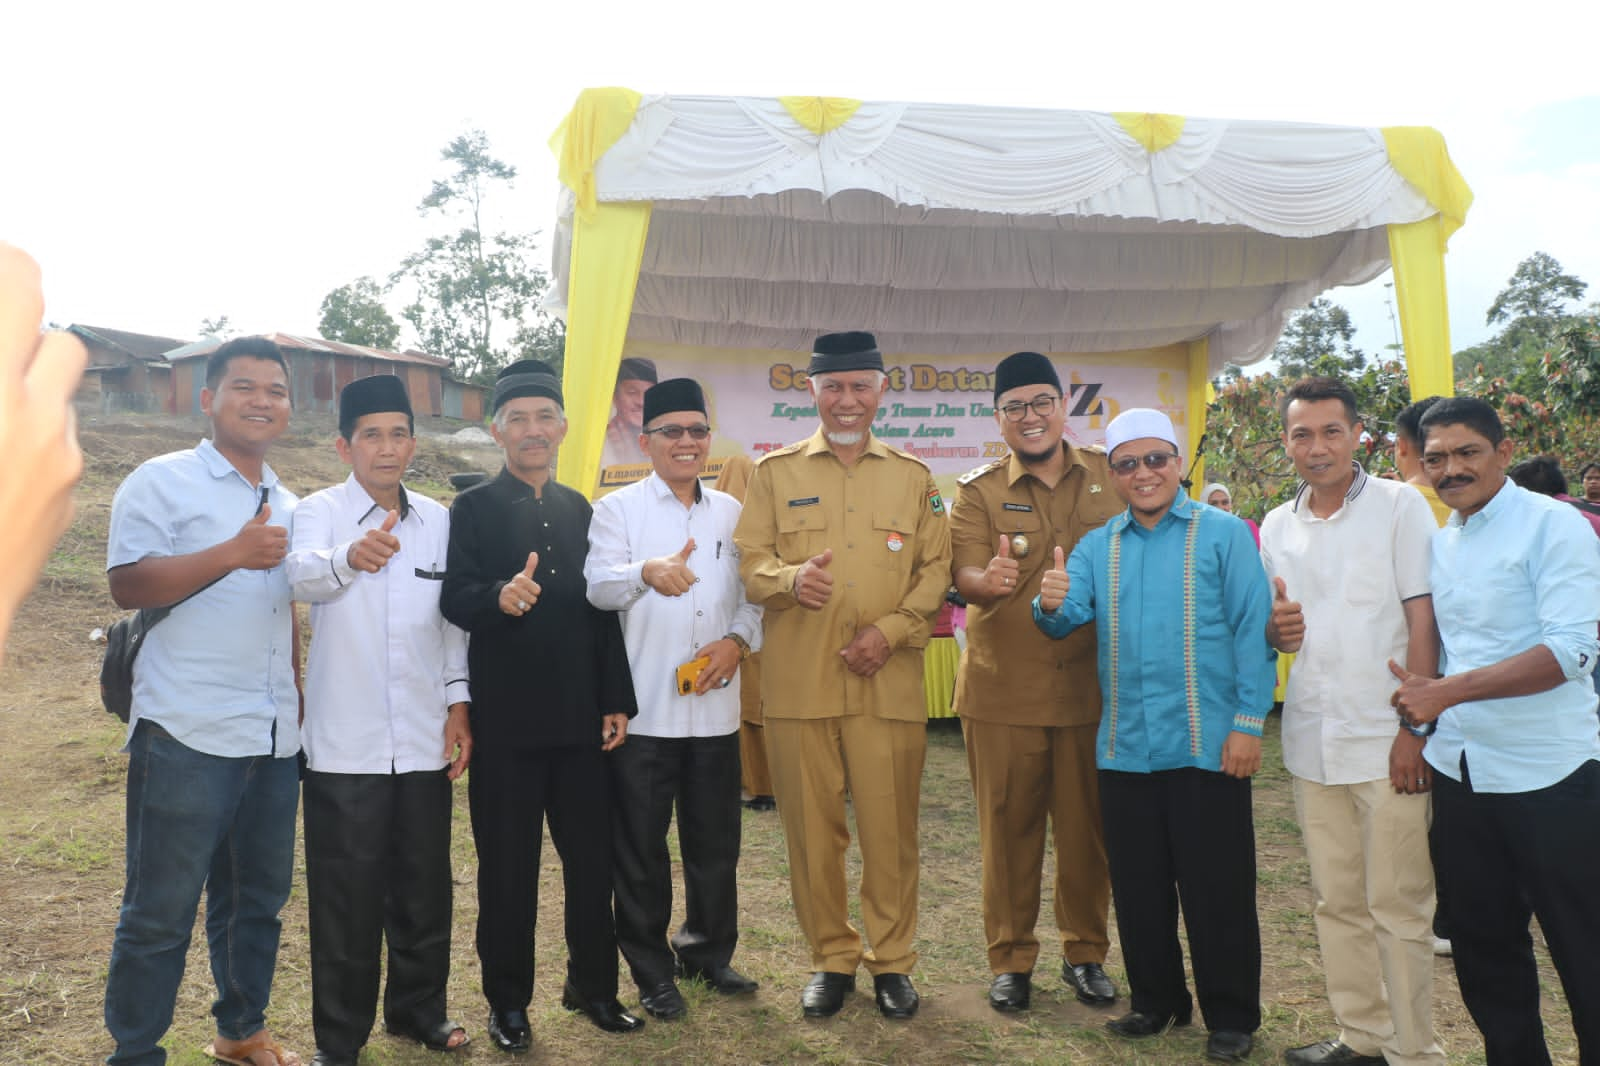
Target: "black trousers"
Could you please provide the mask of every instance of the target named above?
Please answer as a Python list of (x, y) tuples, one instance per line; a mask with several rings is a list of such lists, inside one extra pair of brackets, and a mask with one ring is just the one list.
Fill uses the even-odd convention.
[(592, 746), (524, 750), (505, 745), (485, 744), (475, 747), (469, 778), (469, 802), (478, 862), (478, 916), (476, 944), (481, 966), (484, 994), (492, 1010), (525, 1010), (532, 999), (541, 847), (545, 819), (563, 869), (567, 975), (584, 998), (610, 1000), (617, 991), (617, 954), (612, 912), (611, 788), (606, 759), (597, 742)]
[[(675, 957), (687, 970), (708, 970), (729, 965), (737, 942), (737, 874), (741, 829), (739, 733), (716, 737), (671, 738), (631, 735), (610, 757), (616, 798), (613, 812), (615, 912), (618, 944), (638, 986), (644, 991), (673, 977)], [(668, 943), (667, 934), (672, 908), (672, 873), (667, 834), (676, 807), (686, 909), (684, 922)]]
[(1180, 899), (1195, 981), (1195, 990), (1207, 1029), (1255, 1032), (1260, 1026), (1260, 936), (1256, 909), (1255, 852), (1250, 781), (1203, 770), (1186, 768), (1145, 774), (1100, 770), (1099, 775), (1102, 814), (1113, 899), (1133, 1010), (1154, 1015), (1188, 1017), (1192, 1008), (1177, 931)]
[(1451, 886), (1440, 902), (1447, 907), (1456, 970), (1464, 1002), (1485, 1039), (1486, 1057), (1490, 1066), (1539, 1066), (1550, 1063), (1539, 1008), (1540, 990), (1529, 920), (1537, 915), (1570, 1008), (1584, 1066), (1600, 1063), (1600, 762), (1590, 760), (1552, 787), (1521, 793), (1474, 792), (1464, 755), (1461, 782), (1442, 774), (1434, 774), (1434, 812), (1430, 841), (1437, 879)]
[(451, 784), (444, 770), (396, 774), (305, 773), (303, 787), (314, 1033), (318, 1049), (352, 1055), (366, 1044), (375, 1021), (382, 947), (387, 940), (388, 964), (383, 1013), (390, 1026), (426, 1029), (444, 1020), (452, 927), (452, 886), (450, 868)]

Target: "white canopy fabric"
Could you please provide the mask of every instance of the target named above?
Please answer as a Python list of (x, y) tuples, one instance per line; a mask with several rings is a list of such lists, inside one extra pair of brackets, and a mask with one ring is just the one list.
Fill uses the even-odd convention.
[[(654, 202), (628, 335), (635, 339), (724, 347), (802, 350), (822, 330), (872, 327), (885, 350), (943, 353), (1012, 351), (1115, 352), (1209, 337), (1209, 369), (1254, 362), (1269, 352), (1289, 314), (1329, 287), (1370, 281), (1390, 265), (1386, 225), (1420, 221), (1438, 210), (1392, 166), (1380, 129), (1184, 118), (1176, 140), (1152, 153), (1118, 117), (1101, 113), (897, 103), (861, 103), (843, 124), (819, 137), (777, 98), (643, 97), (628, 128), (593, 167), (596, 200)], [(564, 312), (576, 195), (562, 193), (550, 307)]]

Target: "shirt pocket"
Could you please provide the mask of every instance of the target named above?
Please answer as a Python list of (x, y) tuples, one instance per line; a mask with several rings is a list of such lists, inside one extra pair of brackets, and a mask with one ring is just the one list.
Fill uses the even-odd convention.
[(776, 546), (779, 557), (787, 564), (799, 564), (820, 553), (826, 546), (827, 525), (825, 511), (819, 504), (798, 508), (785, 508), (777, 515), (777, 531)]

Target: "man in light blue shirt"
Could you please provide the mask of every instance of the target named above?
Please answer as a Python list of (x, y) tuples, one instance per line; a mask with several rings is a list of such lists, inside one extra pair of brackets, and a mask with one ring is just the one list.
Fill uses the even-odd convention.
[(194, 449), (148, 460), (127, 478), (113, 500), (107, 563), (111, 596), (124, 608), (173, 607), (169, 616), (149, 631), (134, 667), (128, 744), (127, 879), (108, 975), (104, 1018), (117, 1047), (107, 1062), (115, 1066), (161, 1066), (167, 1057), (159, 1041), (170, 1025), (202, 887), (207, 892), (206, 929), (217, 996), (212, 1008), (218, 1035), (208, 1054), (257, 1066), (281, 1066), (300, 1061), (277, 1045), (264, 1026), (279, 937), (279, 912), (290, 891), (298, 785), (298, 702), (293, 615), (284, 563), (295, 499), (264, 461), (266, 450), (287, 428), (291, 405), (287, 364), (275, 343), (253, 336), (226, 342), (208, 359), (201, 403), (214, 432)]
[(1463, 1000), (1484, 1036), (1488, 1066), (1538, 1066), (1550, 1063), (1539, 1011), (1540, 992), (1529, 921), (1536, 914), (1567, 996), (1583, 1062), (1600, 1061), (1600, 782), (1600, 746), (1590, 677), (1597, 655), (1596, 626), (1600, 613), (1600, 544), (1580, 514), (1564, 503), (1523, 490), (1505, 477), (1513, 449), (1493, 408), (1479, 399), (1457, 397), (1435, 403), (1422, 420), (1424, 470), (1454, 514), (1433, 542), (1431, 579), (1446, 676), (1432, 679), (1389, 664), (1400, 683), (1394, 705), (1412, 725), (1437, 729), (1423, 751), (1435, 774), (1434, 820), (1429, 836), (1448, 923)]
[(1091, 620), (1096, 625), (1103, 710), (1097, 741), (1102, 818), (1120, 939), (1133, 1011), (1106, 1026), (1119, 1036), (1141, 1039), (1190, 1023), (1192, 1012), (1176, 925), (1181, 895), (1198, 1001), (1209, 1031), (1205, 1055), (1215, 1061), (1240, 1061), (1249, 1055), (1260, 1020), (1260, 962), (1250, 778), (1260, 768), (1262, 731), (1275, 683), (1275, 655), (1265, 641), (1271, 594), (1251, 532), (1241, 519), (1181, 495), (1181, 458), (1171, 420), (1158, 410), (1128, 409), (1109, 424), (1106, 441), (1115, 488), (1129, 509), (1080, 540), (1064, 566), (1060, 547), (1033, 606), (1036, 625), (1057, 639)]

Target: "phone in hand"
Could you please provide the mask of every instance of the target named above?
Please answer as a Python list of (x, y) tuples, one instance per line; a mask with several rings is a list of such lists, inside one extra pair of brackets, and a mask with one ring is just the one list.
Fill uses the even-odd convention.
[(677, 690), (680, 695), (691, 695), (694, 691), (695, 685), (701, 672), (710, 664), (710, 656), (703, 656), (682, 664), (677, 668), (676, 677)]

